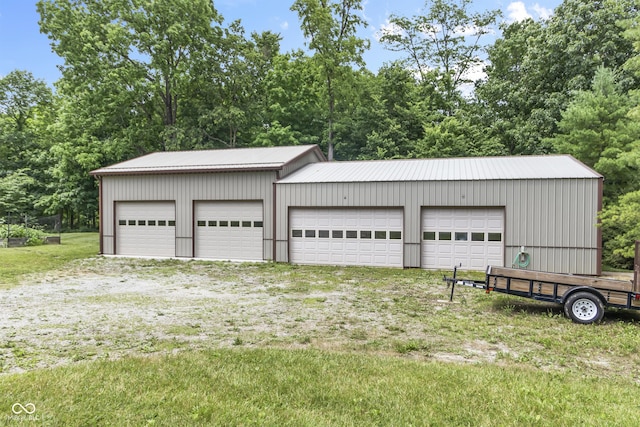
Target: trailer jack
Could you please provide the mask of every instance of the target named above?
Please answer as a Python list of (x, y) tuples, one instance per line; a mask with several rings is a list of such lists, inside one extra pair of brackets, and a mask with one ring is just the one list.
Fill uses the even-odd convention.
[(485, 281), (477, 281), (465, 279), (457, 279), (457, 270), (459, 266), (455, 266), (453, 270), (453, 277), (450, 278), (445, 275), (443, 279), (447, 284), (447, 288), (451, 285), (451, 290), (450, 297), (449, 301), (452, 302), (456, 285), (462, 285), (475, 288), (485, 289), (487, 294), (494, 289), (491, 287), (489, 287)]

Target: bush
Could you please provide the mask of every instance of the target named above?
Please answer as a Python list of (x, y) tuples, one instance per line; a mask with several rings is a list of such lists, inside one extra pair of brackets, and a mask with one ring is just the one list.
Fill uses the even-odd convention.
[(633, 269), (635, 245), (635, 241), (640, 239), (640, 191), (634, 191), (621, 196), (616, 203), (608, 206), (602, 211), (601, 219), (603, 234), (603, 259), (606, 264), (613, 267), (627, 269)]
[(34, 228), (29, 228), (22, 225), (13, 225), (9, 226), (5, 224), (0, 224), (0, 239), (13, 238), (27, 238), (27, 246), (33, 246), (40, 245), (44, 243), (45, 233), (41, 230)]

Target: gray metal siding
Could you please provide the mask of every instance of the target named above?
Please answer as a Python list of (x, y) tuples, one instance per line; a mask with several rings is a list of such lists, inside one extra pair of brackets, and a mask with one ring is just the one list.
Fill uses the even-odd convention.
[(323, 159), (319, 159), (316, 151), (309, 151), (305, 155), (294, 161), (287, 163), (281, 168), (280, 177), (283, 178), (308, 164), (323, 161)]
[(176, 202), (176, 254), (180, 257), (193, 257), (193, 200), (262, 200), (264, 208), (263, 230), (264, 234), (264, 251), (265, 259), (273, 259), (273, 182), (275, 178), (275, 172), (253, 172), (251, 173), (226, 173), (120, 176), (106, 176), (102, 178), (102, 203), (103, 209), (102, 216), (103, 254), (114, 254), (114, 243), (115, 201), (164, 201), (171, 200)]
[(405, 267), (420, 267), (421, 213), (423, 207), (505, 207), (505, 265), (510, 266), (521, 245), (531, 254), (530, 269), (579, 274), (596, 274), (598, 267), (597, 251), (599, 242), (597, 229), (598, 179), (573, 179), (518, 180), (343, 183), (305, 183), (277, 184), (277, 197), (276, 206), (279, 212), (276, 224), (276, 261), (288, 261), (288, 208), (293, 207), (404, 207), (404, 251)]

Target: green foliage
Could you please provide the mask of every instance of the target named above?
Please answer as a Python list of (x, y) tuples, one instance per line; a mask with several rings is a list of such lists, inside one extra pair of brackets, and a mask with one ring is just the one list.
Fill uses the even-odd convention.
[(353, 72), (350, 65), (364, 65), (362, 58), (364, 52), (369, 46), (368, 41), (355, 35), (360, 26), (366, 27), (366, 23), (357, 12), (363, 9), (362, 0), (336, 0), (332, 1), (310, 0), (296, 0), (290, 8), (298, 14), (303, 34), (308, 40), (308, 47), (314, 51), (314, 60), (318, 65), (323, 82), (327, 109), (327, 160), (334, 160), (334, 123), (338, 101), (349, 97), (337, 97), (340, 92), (347, 93)]
[[(325, 126), (325, 113), (321, 103), (322, 84), (318, 64), (300, 51), (274, 56), (272, 63), (272, 68), (267, 72), (263, 81), (264, 103), (264, 109), (260, 113), (261, 120), (260, 127), (257, 132), (261, 142), (272, 137), (266, 134), (273, 128), (279, 133), (287, 129), (294, 135), (298, 144), (320, 144)], [(283, 135), (286, 139), (290, 137)]]
[(0, 79), (0, 112), (11, 120), (14, 129), (18, 132), (22, 132), (26, 130), (28, 120), (33, 118), (34, 113), (37, 107), (51, 102), (52, 95), (51, 91), (42, 80), (35, 79), (33, 75), (27, 71), (15, 70)]
[[(595, 2), (588, 0), (565, 0), (547, 21), (537, 22), (530, 20), (513, 23), (503, 29), (503, 35), (488, 51), (491, 64), (486, 70), (488, 77), (486, 81), (480, 83), (477, 92), (480, 101), (487, 106), (485, 123), (490, 123), (489, 132), (497, 137), (511, 154), (543, 154), (553, 151), (544, 138), (552, 137), (557, 131), (556, 125), (574, 92), (588, 90), (598, 67), (603, 66), (612, 70), (620, 70), (624, 63), (633, 56), (632, 44), (624, 38), (620, 23), (637, 15), (637, 0), (608, 0)], [(629, 73), (623, 73), (620, 78), (624, 93), (639, 84)]]
[(0, 239), (15, 238), (27, 238), (26, 246), (35, 246), (44, 244), (45, 233), (41, 229), (30, 227), (26, 227), (23, 225), (14, 225), (0, 224)]
[(18, 214), (31, 213), (37, 210), (35, 205), (45, 191), (46, 167), (44, 163), (49, 143), (46, 139), (44, 132), (51, 120), (52, 100), (52, 93), (43, 81), (35, 79), (30, 72), (15, 70), (0, 79), (0, 217), (10, 212)]
[(117, 0), (77, 2), (72, 0), (54, 1), (38, 1), (41, 29), (52, 41), (52, 48), (65, 61), (62, 80), (58, 85), (58, 90), (67, 97), (75, 99), (65, 106), (74, 114), (96, 122), (87, 129), (73, 127), (81, 132), (72, 142), (79, 138), (113, 142), (124, 140), (130, 151), (126, 155), (137, 150), (144, 152), (180, 148), (177, 134), (171, 128), (180, 124), (180, 112), (196, 93), (192, 85), (200, 83), (190, 75), (199, 75), (206, 65), (218, 64), (222, 58), (221, 45), (220, 17), (209, 0), (180, 0), (144, 1), (134, 4)]
[(28, 169), (22, 169), (11, 173), (4, 177), (0, 177), (0, 216), (4, 216), (9, 213), (22, 214), (27, 213), (32, 211), (34, 205), (35, 197), (32, 191), (35, 186), (36, 182), (32, 177), (27, 174)]
[(614, 199), (620, 195), (638, 188), (638, 174), (640, 170), (640, 124), (629, 116), (631, 109), (638, 106), (637, 100), (623, 93), (616, 79), (616, 74), (608, 69), (599, 67), (594, 77), (591, 91), (578, 91), (574, 98), (562, 114), (562, 120), (558, 123), (559, 133), (549, 141), (553, 144), (558, 152), (570, 154), (605, 176), (605, 198)]
[(606, 265), (629, 269), (633, 268), (635, 245), (635, 241), (640, 239), (640, 189), (621, 196), (615, 203), (609, 204), (603, 211), (601, 215), (601, 220), (603, 232), (604, 249), (603, 260)]
[(255, 145), (262, 146), (290, 146), (298, 144), (298, 139), (296, 136), (296, 132), (292, 131), (291, 125), (284, 127), (276, 120), (264, 126), (264, 131), (257, 134), (254, 141)]
[(441, 122), (429, 127), (425, 126), (425, 130), (423, 139), (417, 142), (414, 150), (412, 154), (416, 157), (433, 157), (437, 158), (444, 157), (462, 157), (485, 156), (494, 156), (503, 154), (503, 149), (501, 145), (491, 140), (484, 139), (481, 134), (481, 129), (475, 126), (466, 118), (461, 116), (460, 119), (456, 117), (447, 117)]
[(425, 83), (434, 83), (442, 93), (444, 100), (443, 108), (451, 116), (463, 101), (460, 95), (461, 86), (470, 82), (467, 75), (482, 62), (479, 55), (485, 47), (479, 43), (482, 37), (492, 32), (492, 27), (500, 14), (499, 10), (483, 12), (469, 12), (471, 0), (446, 1), (442, 0), (426, 0), (424, 12), (411, 18), (401, 17), (393, 15), (389, 19), (392, 29), (383, 34), (380, 41), (390, 50), (403, 52), (408, 56), (403, 62), (421, 76), (421, 81)]

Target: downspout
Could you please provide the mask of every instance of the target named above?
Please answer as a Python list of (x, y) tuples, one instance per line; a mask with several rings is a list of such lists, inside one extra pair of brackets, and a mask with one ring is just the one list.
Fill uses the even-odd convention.
[(276, 175), (275, 180), (272, 184), (273, 187), (272, 204), (272, 261), (275, 262), (277, 261), (277, 183), (280, 178), (280, 170), (276, 170)]
[(99, 193), (99, 222), (98, 220), (99, 228), (99, 255), (104, 255), (103, 242), (103, 220), (104, 216), (103, 215), (103, 193), (102, 176), (95, 176), (98, 181)]

